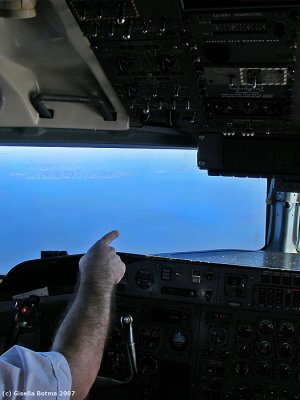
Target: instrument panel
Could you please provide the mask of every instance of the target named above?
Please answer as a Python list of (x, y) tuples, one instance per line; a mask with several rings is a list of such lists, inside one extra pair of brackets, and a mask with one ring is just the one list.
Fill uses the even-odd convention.
[(300, 395), (299, 387), (300, 379), (300, 325), (298, 316), (300, 309), (299, 299), (300, 289), (299, 272), (294, 271), (264, 270), (236, 266), (203, 264), (179, 261), (161, 261), (145, 260), (129, 265), (126, 276), (120, 284), (118, 291), (118, 302), (124, 306), (123, 297), (134, 317), (135, 330), (139, 368), (136, 398), (148, 400), (165, 398), (214, 399), (297, 399)]
[(295, 1), (212, 1), (198, 2), (191, 0), (175, 1), (171, 0), (146, 2), (142, 0), (93, 2), (85, 0), (69, 0), (68, 5), (129, 115), (132, 127), (157, 126), (164, 128), (177, 128), (198, 136), (199, 132), (251, 136), (258, 134), (269, 135), (273, 133), (292, 133), (297, 113), (291, 112), (300, 98), (295, 85), (295, 71), (298, 65), (299, 4)]
[[(300, 273), (298, 269), (271, 268), (252, 266), (228, 265), (210, 262), (184, 260), (150, 256), (124, 255), (127, 267), (126, 274), (117, 287), (114, 317), (99, 375), (90, 394), (91, 398), (116, 399), (156, 400), (170, 398), (175, 400), (188, 399), (253, 400), (284, 399), (295, 400), (300, 398)], [(52, 286), (49, 297), (41, 297), (39, 321), (35, 327), (20, 336), (21, 344), (45, 351), (50, 345), (61, 314), (73, 294), (59, 294)], [(131, 372), (124, 337), (117, 321), (119, 315), (131, 315), (136, 354), (137, 374), (129, 380)], [(79, 256), (35, 260), (35, 270), (38, 264), (44, 277), (43, 266), (56, 264), (57, 271), (62, 271), (65, 264), (68, 271), (77, 270)], [(0, 304), (1, 317), (4, 322), (0, 334), (4, 338), (11, 302), (5, 301)], [(101, 384), (103, 377), (125, 383), (107, 388)], [(22, 263), (27, 267), (34, 262)]]
[[(273, 268), (251, 266), (227, 265), (214, 262), (192, 261), (159, 257), (132, 255), (122, 255), (127, 267), (126, 274), (117, 287), (115, 318), (109, 335), (103, 360), (99, 375), (90, 394), (91, 398), (115, 399), (158, 400), (166, 399), (251, 400), (284, 399), (295, 400), (300, 398), (300, 272), (294, 262), (294, 269), (281, 268), (275, 263)], [(59, 318), (73, 294), (58, 294), (58, 289), (51, 288), (49, 297), (41, 297), (39, 322), (28, 331), (24, 330), (20, 338), (21, 344), (44, 351), (50, 346)], [(77, 271), (79, 255), (23, 262), (21, 270), (26, 266), (26, 274), (30, 273), (30, 265), (44, 277), (43, 271), (50, 271), (49, 264), (63, 275), (65, 270), (71, 275)], [(117, 321), (119, 315), (131, 315), (137, 363), (137, 374), (130, 380), (130, 366), (123, 334)], [(9, 321), (9, 301), (3, 301), (0, 305), (1, 316), (3, 323), (0, 334), (4, 339)], [(125, 383), (108, 388), (101, 384), (103, 377)], [(269, 259), (276, 259), (270, 254)]]

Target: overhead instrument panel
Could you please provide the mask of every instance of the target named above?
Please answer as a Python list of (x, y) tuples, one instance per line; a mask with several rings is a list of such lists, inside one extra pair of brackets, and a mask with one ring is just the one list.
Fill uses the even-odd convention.
[(148, 2), (140, 1), (108, 1), (92, 2), (75, 0), (68, 3), (82, 30), (89, 39), (94, 51), (131, 118), (131, 126), (142, 126), (147, 125), (171, 128), (179, 127), (191, 131), (197, 131), (201, 126), (203, 103), (195, 89), (196, 80), (191, 47), (180, 7), (177, 1), (169, 0), (163, 2), (155, 1)]
[(256, 133), (268, 134), (290, 130), (298, 39), (298, 7), (286, 7), (286, 2), (277, 1), (274, 7), (267, 7), (272, 1), (226, 1), (221, 3), (217, 1), (198, 2), (190, 0), (179, 3), (171, 0), (163, 2), (158, 1), (146, 2), (140, 0), (92, 2), (73, 0), (68, 3), (84, 33), (88, 37), (95, 52), (131, 117), (131, 125), (153, 125), (183, 128), (194, 131), (252, 135)]
[[(236, 0), (218, 1), (172, 0), (147, 2), (142, 0), (120, 1), (103, 1), (69, 0), (68, 4), (129, 115), (131, 128), (144, 126), (175, 129), (180, 132), (190, 134), (203, 149), (199, 157), (199, 167), (214, 173), (234, 174), (239, 172), (250, 175), (271, 176), (291, 173), (288, 166), (276, 165), (284, 162), (282, 157), (267, 163), (247, 169), (243, 164), (246, 159), (226, 165), (224, 146), (224, 138), (249, 138), (254, 138), (252, 142), (265, 153), (268, 146), (280, 148), (282, 138), (291, 135), (290, 149), (294, 148), (298, 140), (300, 92), (297, 83), (297, 73), (299, 69), (298, 42), (300, 6), (297, 1), (266, 1)], [(248, 147), (247, 141), (237, 144), (239, 148)], [(279, 144), (275, 143), (274, 135), (280, 140)], [(269, 145), (257, 141), (266, 139)]]

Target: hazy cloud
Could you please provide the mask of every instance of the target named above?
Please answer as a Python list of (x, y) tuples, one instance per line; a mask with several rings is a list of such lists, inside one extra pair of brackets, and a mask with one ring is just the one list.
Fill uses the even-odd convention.
[(52, 170), (45, 168), (41, 168), (41, 169), (23, 172), (14, 172), (9, 175), (17, 177), (23, 177), (29, 180), (63, 180), (82, 179), (86, 180), (107, 179), (115, 179), (124, 177), (130, 174), (120, 171), (111, 172), (98, 170), (92, 171), (87, 171), (72, 169), (64, 169)]

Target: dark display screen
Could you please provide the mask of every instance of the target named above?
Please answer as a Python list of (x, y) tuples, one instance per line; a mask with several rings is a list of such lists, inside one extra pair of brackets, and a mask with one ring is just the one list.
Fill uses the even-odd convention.
[(181, 312), (177, 311), (178, 310), (158, 309), (152, 309), (151, 312), (151, 320), (154, 322), (166, 323), (175, 324), (180, 324), (181, 322)]

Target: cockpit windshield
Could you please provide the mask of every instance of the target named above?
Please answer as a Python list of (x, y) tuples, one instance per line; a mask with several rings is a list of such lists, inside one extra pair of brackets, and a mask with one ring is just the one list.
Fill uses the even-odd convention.
[(262, 248), (265, 242), (265, 212), (266, 180), (217, 177), (208, 177), (206, 172), (198, 169), (196, 159), (197, 153), (193, 150), (107, 148), (1, 147), (1, 238), (0, 273), (4, 274), (17, 263), (32, 258), (40, 258), (40, 250), (65, 250), (70, 254), (84, 252), (90, 244), (104, 233), (112, 229), (118, 229), (121, 235), (116, 244), (118, 251), (150, 254), (218, 249), (235, 249), (256, 250)]

